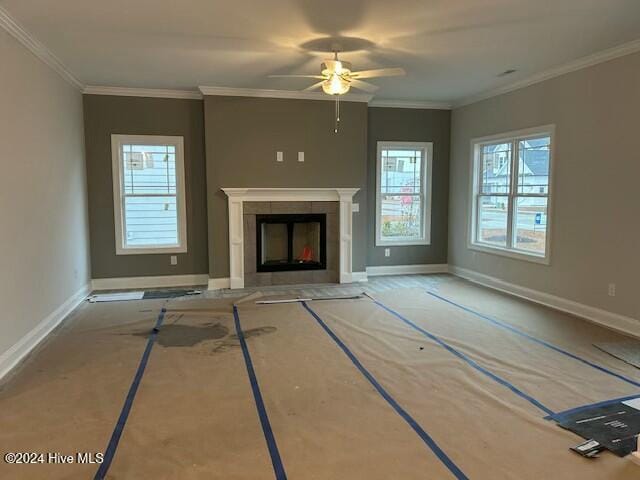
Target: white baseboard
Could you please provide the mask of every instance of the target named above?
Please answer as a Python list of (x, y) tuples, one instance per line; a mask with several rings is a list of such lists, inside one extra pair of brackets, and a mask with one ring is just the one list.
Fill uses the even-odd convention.
[(188, 275), (153, 276), (133, 277), (107, 278), (92, 279), (91, 284), (93, 290), (116, 290), (169, 287), (207, 285), (209, 278), (207, 274), (190, 274)]
[(540, 304), (577, 316), (606, 327), (636, 337), (640, 337), (640, 320), (607, 311), (543, 292), (507, 282), (500, 279), (457, 266), (450, 266), (449, 270), (452, 274), (470, 281), (479, 284)]
[(86, 284), (55, 310), (51, 313), (16, 343), (6, 351), (0, 355), (0, 380), (6, 375), (28, 354), (41, 342), (46, 338), (49, 333), (61, 323), (63, 319), (73, 311), (90, 293), (90, 285)]
[(368, 276), (366, 271), (362, 271), (364, 272), (352, 272), (351, 277), (352, 282), (367, 282), (368, 280)]
[(226, 277), (228, 278), (209, 278), (208, 281), (208, 289), (211, 290), (229, 289), (230, 287), (230, 278)]
[(394, 275), (415, 274), (422, 274), (445, 273), (449, 271), (447, 264), (421, 264), (417, 265), (404, 265), (382, 266), (370, 266), (365, 269), (368, 276)]

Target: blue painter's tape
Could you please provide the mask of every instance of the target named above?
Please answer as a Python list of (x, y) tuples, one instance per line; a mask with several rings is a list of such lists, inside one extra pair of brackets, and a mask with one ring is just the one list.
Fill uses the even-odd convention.
[(361, 373), (373, 386), (376, 390), (399, 415), (404, 419), (423, 441), (456, 478), (460, 480), (469, 479), (455, 464), (410, 414), (403, 409), (397, 402), (380, 384), (375, 378), (362, 364), (346, 345), (308, 305), (306, 302), (301, 302), (302, 306), (313, 316), (318, 323), (346, 355)]
[(100, 465), (94, 477), (94, 480), (103, 480), (105, 477), (114, 457), (122, 434), (131, 409), (139, 386), (143, 376), (151, 351), (164, 319), (166, 308), (162, 308), (154, 327), (148, 337), (147, 343), (138, 367), (122, 408), (121, 412), (109, 442), (104, 454), (103, 461)]
[(553, 411), (537, 400), (524, 392), (506, 380), (493, 373), (470, 358), (463, 353), (457, 350), (433, 334), (429, 332), (377, 300), (373, 300), (373, 302), (402, 321), (406, 324), (440, 345), (448, 351), (462, 360), (491, 379), (509, 389), (514, 393), (529, 402), (548, 415), (554, 415)]
[(287, 478), (277, 445), (268, 417), (251, 358), (244, 334), (242, 330), (238, 310), (234, 304), (233, 310), (236, 333), (240, 343), (244, 358), (247, 371), (259, 418), (270, 455), (276, 479), (279, 480), (286, 480)]
[(431, 291), (427, 291), (428, 294), (445, 302), (457, 307), (489, 322), (494, 325), (508, 330), (515, 334), (541, 345), (589, 366), (604, 373), (608, 374), (634, 386), (640, 387), (640, 383), (630, 378), (612, 371), (608, 369), (560, 348), (543, 340), (539, 339), (516, 328), (508, 324), (464, 306), (454, 302)]
[(601, 407), (623, 402), (624, 401), (640, 398), (640, 394), (633, 395), (607, 400), (591, 404), (584, 405), (550, 415), (545, 417), (546, 420), (554, 420), (559, 422), (564, 420), (568, 416), (578, 413), (581, 411), (593, 408)]

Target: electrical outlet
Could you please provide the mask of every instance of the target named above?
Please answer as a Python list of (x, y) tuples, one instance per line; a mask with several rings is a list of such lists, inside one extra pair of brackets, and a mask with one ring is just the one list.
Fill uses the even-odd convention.
[(390, 248), (385, 248), (384, 253), (385, 253), (385, 257), (390, 257)]
[(173, 265), (177, 265), (178, 262), (177, 257), (176, 255), (172, 255), (170, 258), (170, 264)]
[(283, 162), (283, 152), (281, 151), (277, 151), (276, 157), (276, 161), (279, 162)]
[(608, 286), (608, 295), (612, 297), (615, 297), (616, 295), (616, 284), (614, 283), (610, 283)]

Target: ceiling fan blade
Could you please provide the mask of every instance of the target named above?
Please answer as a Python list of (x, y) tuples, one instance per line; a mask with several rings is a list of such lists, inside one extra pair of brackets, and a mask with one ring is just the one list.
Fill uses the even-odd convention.
[(286, 74), (282, 75), (268, 75), (269, 78), (312, 78), (317, 79), (324, 78), (324, 77), (317, 75), (303, 75), (289, 74)]
[(377, 91), (379, 87), (375, 85), (356, 79), (350, 79), (349, 81), (350, 85), (355, 88), (371, 93)]
[(354, 78), (360, 79), (365, 78), (382, 77), (397, 76), (401, 76), (407, 74), (403, 68), (384, 68), (382, 69), (366, 70), (364, 71), (352, 72), (351, 75)]
[(323, 84), (325, 80), (323, 80), (321, 81), (316, 83), (304, 89), (304, 91), (309, 91), (314, 90), (318, 88)]

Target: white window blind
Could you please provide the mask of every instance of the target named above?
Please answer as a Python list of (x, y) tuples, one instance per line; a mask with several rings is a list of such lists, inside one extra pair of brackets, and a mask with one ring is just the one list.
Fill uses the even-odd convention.
[(186, 229), (184, 183), (183, 138), (178, 137), (112, 135), (114, 186), (114, 206), (116, 226), (116, 249), (118, 254), (159, 253), (177, 253), (186, 251)]

